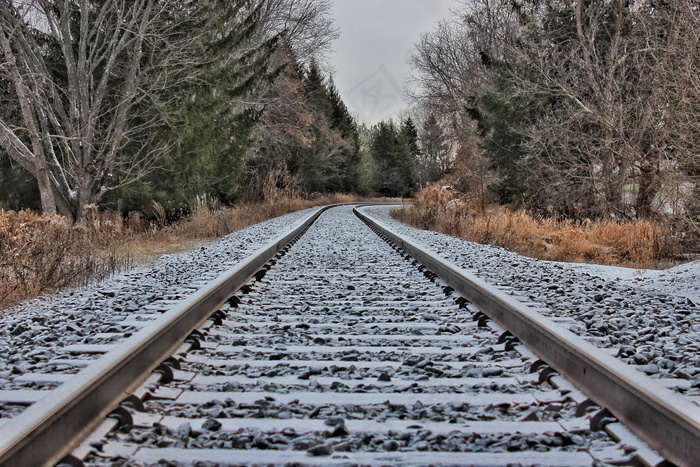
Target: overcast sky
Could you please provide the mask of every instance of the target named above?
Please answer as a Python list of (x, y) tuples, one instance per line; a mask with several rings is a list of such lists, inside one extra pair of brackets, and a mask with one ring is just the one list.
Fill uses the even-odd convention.
[(333, 13), (336, 27), (340, 30), (341, 36), (333, 45), (334, 53), (330, 59), (335, 71), (334, 79), (342, 97), (352, 113), (367, 124), (374, 124), (381, 120), (394, 116), (396, 112), (407, 106), (403, 93), (404, 83), (409, 74), (409, 68), (405, 61), (412, 52), (422, 33), (431, 31), (440, 20), (449, 17), (449, 10), (457, 7), (457, 0), (334, 0)]

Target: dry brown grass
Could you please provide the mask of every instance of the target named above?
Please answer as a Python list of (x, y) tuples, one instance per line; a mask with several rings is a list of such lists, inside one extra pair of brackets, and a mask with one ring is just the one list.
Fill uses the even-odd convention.
[(311, 198), (291, 197), (279, 197), (260, 203), (245, 203), (229, 207), (225, 207), (214, 201), (205, 197), (196, 199), (193, 204), (191, 214), (180, 222), (159, 230), (158, 234), (167, 238), (186, 241), (217, 238), (245, 227), (251, 225), (292, 212), (316, 206), (356, 201), (357, 199), (349, 195), (338, 194), (330, 196), (320, 196)]
[(119, 246), (127, 233), (119, 216), (89, 214), (87, 223), (74, 226), (68, 219), (55, 215), (39, 215), (29, 212), (0, 211), (0, 308), (23, 298), (32, 297), (52, 289), (83, 284), (92, 279), (97, 279), (129, 266), (132, 257), (126, 252), (120, 251)]
[(208, 198), (194, 199), (191, 215), (171, 225), (165, 225), (165, 213), (159, 205), (154, 205), (153, 220), (144, 220), (140, 214), (132, 214), (126, 219), (112, 213), (98, 213), (95, 207), (88, 208), (84, 221), (74, 226), (69, 220), (57, 215), (40, 215), (27, 211), (16, 212), (0, 210), (0, 309), (19, 301), (61, 288), (84, 285), (136, 265), (148, 264), (162, 254), (185, 250), (256, 223), (294, 211), (327, 204), (359, 201), (348, 194), (304, 199), (300, 197), (278, 196), (269, 201), (224, 207)]
[(497, 245), (528, 256), (548, 260), (616, 265), (639, 268), (653, 268), (669, 259), (671, 250), (671, 236), (665, 226), (645, 220), (640, 220), (624, 223), (609, 221), (596, 222), (564, 220), (535, 216), (522, 210), (514, 211), (502, 206), (488, 206), (483, 212), (477, 203), (464, 199), (453, 193), (438, 186), (431, 186), (418, 193), (413, 207), (394, 210), (393, 215), (400, 220), (420, 228), (434, 230), (483, 244)]

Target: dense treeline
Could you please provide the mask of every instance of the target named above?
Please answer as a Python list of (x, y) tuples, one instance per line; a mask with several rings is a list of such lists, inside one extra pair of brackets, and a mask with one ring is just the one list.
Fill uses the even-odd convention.
[(410, 147), (369, 147), (369, 139), (359, 133), (382, 133), (392, 145), (405, 131), (390, 124), (369, 130), (357, 126), (329, 75), (323, 71), (329, 45), (338, 34), (331, 22), (329, 0), (37, 0), (0, 2), (0, 102), (0, 208), (34, 208), (79, 220), (87, 207), (94, 205), (121, 212), (154, 210), (174, 216), (187, 211), (194, 201), (211, 200), (228, 204), (241, 200), (260, 200), (292, 193), (338, 193), (408, 195), (414, 184), (415, 133)]
[(652, 218), (700, 232), (700, 76), (700, 8), (695, 0), (662, 1), (658, 0), (464, 0), (452, 18), (422, 37), (409, 61), (413, 68), (412, 91), (426, 125), (443, 129), (452, 164), (452, 178), (457, 188), (472, 195), (571, 218), (614, 219)]

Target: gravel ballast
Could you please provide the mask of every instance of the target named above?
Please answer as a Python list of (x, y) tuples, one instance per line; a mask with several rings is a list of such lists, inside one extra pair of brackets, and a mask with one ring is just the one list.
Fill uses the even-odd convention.
[[(158, 317), (166, 310), (245, 258), (312, 212), (308, 209), (278, 217), (237, 231), (209, 244), (190, 251), (163, 256), (151, 267), (134, 269), (95, 284), (28, 301), (2, 312), (0, 319), (0, 389), (14, 389), (21, 387), (32, 389), (51, 388), (33, 383), (13, 384), (14, 377), (26, 373), (76, 373), (82, 368), (56, 362), (69, 355), (62, 348), (74, 344), (115, 343), (141, 329), (140, 321), (148, 322)], [(3, 410), (0, 403), (0, 417), (11, 415), (10, 411)]]
[[(588, 420), (576, 413), (576, 403), (566, 400), (569, 389), (561, 391), (529, 370), (538, 358), (523, 348), (512, 349), (498, 338), (505, 332), (492, 322), (481, 326), (473, 320), (473, 309), (462, 309), (443, 282), (422, 272), (412, 260), (398, 255), (345, 207), (326, 212), (298, 242), (231, 300), (220, 323), (208, 330), (203, 345), (179, 356), (179, 377), (156, 388), (144, 407), (148, 420), (125, 433), (111, 433), (106, 439), (101, 457), (114, 462), (116, 454), (135, 460), (162, 459), (180, 462), (185, 455), (200, 462), (214, 451), (257, 450), (256, 457), (277, 466), (288, 455), (301, 455), (302, 462), (313, 458), (342, 459), (346, 455), (374, 455), (372, 465), (393, 451), (409, 457), (422, 452), (476, 454), (541, 454), (568, 459), (555, 465), (572, 465), (572, 459), (603, 449), (616, 449), (616, 443), (604, 433), (591, 431)], [(450, 465), (473, 465), (462, 461)]]
[(399, 222), (390, 216), (391, 207), (382, 206), (364, 208), (368, 214), (403, 235), (422, 243), (443, 257), (507, 292), (600, 347), (605, 349), (653, 378), (679, 378), (690, 384), (678, 384), (677, 391), (692, 395), (700, 395), (700, 262), (690, 263), (664, 271), (638, 270), (615, 267), (545, 261), (525, 257), (502, 248), (470, 242), (447, 235), (415, 228)]
[[(497, 247), (469, 242), (446, 235), (414, 228), (394, 220), (389, 214), (390, 206), (364, 208), (374, 217), (426, 245), (449, 260), (543, 310), (544, 314), (557, 319), (566, 327), (653, 377), (681, 378), (689, 383), (677, 390), (690, 394), (700, 394), (700, 263), (695, 262), (664, 271), (641, 271), (592, 265), (558, 263), (527, 258)], [(82, 368), (54, 362), (68, 355), (62, 350), (66, 345), (117, 342), (140, 328), (137, 321), (149, 321), (250, 254), (310, 212), (306, 210), (276, 218), (241, 230), (212, 243), (188, 252), (164, 256), (152, 267), (135, 269), (96, 284), (29, 301), (4, 311), (0, 321), (0, 389), (28, 388), (50, 389), (34, 383), (13, 383), (13, 377), (24, 373), (77, 372)], [(11, 415), (0, 408), (0, 417)]]

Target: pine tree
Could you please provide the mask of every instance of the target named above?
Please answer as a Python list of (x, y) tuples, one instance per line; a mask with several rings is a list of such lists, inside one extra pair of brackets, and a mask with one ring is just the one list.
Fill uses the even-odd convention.
[(331, 128), (339, 133), (341, 140), (338, 148), (339, 154), (337, 159), (338, 182), (337, 180), (338, 191), (353, 193), (357, 193), (360, 185), (359, 174), (359, 168), (361, 162), (359, 148), (359, 137), (356, 124), (354, 120), (342, 99), (332, 79), (331, 78), (327, 87), (328, 94), (330, 101), (332, 110), (331, 115)]
[[(247, 97), (257, 95), (264, 86), (274, 80), (280, 70), (270, 68), (270, 60), (277, 44), (277, 37), (261, 40), (258, 33), (260, 10), (264, 2), (253, 3), (248, 0), (207, 0), (203, 1), (183, 1), (180, 12), (184, 17), (171, 20), (180, 24), (179, 35), (195, 37), (183, 54), (194, 64), (171, 76), (173, 91), (154, 107), (166, 123), (159, 133), (161, 140), (169, 143), (172, 149), (166, 163), (141, 187), (143, 199), (154, 197), (171, 210), (186, 207), (197, 196), (206, 195), (224, 202), (231, 202), (237, 194), (243, 171), (244, 156), (252, 145), (252, 132), (261, 116), (262, 108), (243, 103)], [(138, 195), (138, 190), (132, 190), (131, 196)]]
[(332, 79), (331, 78), (327, 87), (328, 97), (331, 104), (331, 127), (339, 131), (342, 138), (347, 140), (356, 142), (358, 137), (356, 125), (354, 120), (342, 99)]
[(449, 137), (445, 132), (434, 113), (430, 113), (423, 123), (419, 137), (420, 145), (422, 149), (419, 157), (420, 177), (420, 181), (424, 183), (431, 183), (436, 182), (444, 177), (451, 167)]
[[(17, 210), (25, 208), (40, 210), (41, 206), (37, 183), (34, 177), (15, 163), (0, 146), (0, 207)], [(0, 120), (16, 125), (21, 125), (21, 117), (19, 113), (19, 106), (15, 96), (11, 90), (11, 84), (0, 76)]]
[(526, 153), (523, 148), (524, 140), (524, 133), (530, 118), (535, 118), (536, 103), (521, 96), (513, 96), (513, 85), (510, 73), (523, 73), (527, 71), (519, 68), (513, 71), (504, 64), (504, 68), (495, 80), (496, 90), (490, 93), (485, 93), (474, 100), (473, 106), (468, 109), (477, 126), (482, 138), (481, 145), (490, 163), (490, 167), (498, 174), (498, 179), (493, 188), (500, 203), (524, 204), (528, 198), (533, 187), (530, 181), (530, 174), (533, 169), (526, 157)]
[(264, 109), (260, 123), (254, 131), (254, 145), (247, 155), (244, 164), (244, 181), (241, 194), (245, 199), (258, 201), (263, 200), (277, 192), (298, 188), (294, 175), (297, 171), (302, 157), (310, 140), (309, 130), (313, 118), (304, 94), (304, 68), (289, 43), (283, 37), (272, 58), (273, 66), (282, 70), (280, 74), (267, 88), (260, 98)]
[(303, 87), (306, 107), (313, 117), (308, 123), (308, 144), (288, 165), (293, 175), (297, 177), (301, 188), (306, 191), (323, 193), (346, 192), (356, 192), (359, 184), (358, 180), (359, 150), (356, 126), (332, 81), (324, 78), (317, 64), (313, 60), (305, 74)]
[(402, 122), (401, 131), (405, 140), (412, 158), (417, 160), (421, 154), (421, 151), (418, 142), (418, 132), (414, 122), (410, 116)]
[(378, 177), (377, 190), (380, 195), (392, 197), (401, 197), (410, 195), (415, 187), (414, 160), (412, 156), (410, 145), (399, 128), (390, 120), (381, 122), (374, 127), (370, 147), (370, 152), (376, 164)]
[(305, 94), (310, 106), (321, 115), (327, 118), (333, 114), (333, 110), (330, 96), (322, 73), (317, 63), (312, 61), (305, 75)]

